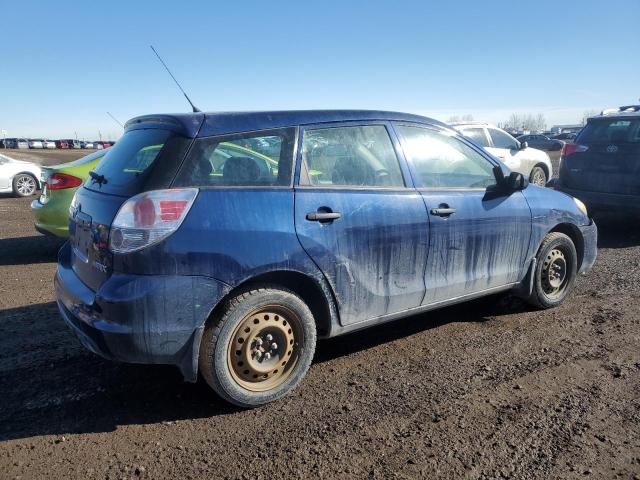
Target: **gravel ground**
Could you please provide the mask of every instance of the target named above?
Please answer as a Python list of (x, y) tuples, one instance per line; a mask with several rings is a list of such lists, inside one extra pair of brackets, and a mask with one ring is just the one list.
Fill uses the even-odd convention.
[(53, 150), (35, 149), (0, 149), (0, 153), (9, 157), (17, 160), (33, 162), (41, 165), (48, 166), (69, 162), (90, 154), (97, 150), (91, 149), (57, 149)]
[(625, 478), (640, 478), (640, 228), (611, 224), (601, 225), (600, 256), (591, 274), (578, 280), (576, 290), (562, 307), (549, 311), (532, 311), (512, 299), (493, 297), (407, 319), (352, 335), (320, 342), (314, 363), (300, 387), (282, 401), (246, 412), (223, 403), (202, 383), (186, 385), (173, 367), (124, 365), (105, 361), (85, 351), (67, 329), (56, 310), (52, 285), (58, 243), (33, 231), (28, 199), (0, 198), (0, 207), (0, 478), (316, 478)]

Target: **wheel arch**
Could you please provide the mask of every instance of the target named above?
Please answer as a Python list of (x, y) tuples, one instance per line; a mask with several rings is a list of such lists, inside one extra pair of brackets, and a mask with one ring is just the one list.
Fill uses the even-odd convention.
[(547, 165), (543, 162), (540, 161), (535, 164), (534, 165), (531, 170), (533, 171), (534, 168), (538, 167), (542, 168), (545, 173), (548, 182), (551, 178), (550, 177), (550, 173), (548, 165)]
[(294, 270), (276, 270), (255, 275), (232, 287), (228, 292), (215, 306), (208, 317), (206, 323), (216, 318), (225, 307), (228, 301), (240, 292), (254, 287), (267, 285), (284, 288), (291, 291), (300, 297), (307, 305), (313, 314), (317, 327), (318, 337), (324, 337), (329, 336), (338, 320), (338, 313), (333, 295), (323, 278), (317, 279), (304, 273)]
[(585, 245), (584, 244), (584, 239), (580, 230), (576, 225), (569, 223), (560, 223), (550, 230), (548, 233), (556, 232), (565, 234), (571, 239), (575, 246), (577, 255), (577, 271), (579, 271), (583, 262)]
[(16, 176), (23, 174), (29, 175), (30, 176), (34, 179), (36, 183), (37, 189), (41, 189), (41, 183), (39, 178), (33, 172), (27, 171), (20, 171), (15, 173), (11, 179), (11, 183), (13, 184), (13, 180), (14, 180)]

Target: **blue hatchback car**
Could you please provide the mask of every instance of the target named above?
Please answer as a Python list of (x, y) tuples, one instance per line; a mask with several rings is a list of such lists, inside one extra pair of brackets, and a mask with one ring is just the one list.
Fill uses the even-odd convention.
[(578, 273), (589, 271), (595, 259), (597, 230), (581, 201), (559, 192), (535, 186), (446, 125), (424, 117), (400, 113), (349, 110), (155, 115), (135, 118), (127, 123), (125, 133), (75, 195), (70, 208), (70, 241), (60, 250), (55, 282), (58, 306), (66, 322), (88, 349), (107, 358), (127, 362), (177, 365), (187, 381), (195, 381), (199, 373), (220, 396), (240, 406), (251, 407), (278, 399), (298, 385), (312, 361), (317, 338), (331, 337), (488, 294), (513, 291), (539, 309), (557, 306), (568, 296)]

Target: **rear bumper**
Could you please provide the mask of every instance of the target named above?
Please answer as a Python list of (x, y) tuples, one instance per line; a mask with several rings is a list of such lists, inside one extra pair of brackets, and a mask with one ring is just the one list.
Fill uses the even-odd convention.
[(31, 206), (35, 220), (34, 225), (37, 231), (47, 234), (62, 237), (68, 237), (69, 233), (68, 228), (68, 210), (71, 200), (72, 194), (70, 198), (66, 196), (61, 199), (55, 199), (51, 198), (48, 202), (43, 204), (39, 199), (32, 201)]
[(640, 195), (629, 195), (609, 193), (576, 190), (570, 189), (558, 184), (556, 189), (579, 199), (585, 203), (590, 210), (616, 209), (611, 213), (627, 212), (632, 213), (640, 213)]
[(178, 366), (187, 381), (197, 380), (197, 362), (200, 342), (205, 322), (213, 308), (228, 290), (226, 285), (210, 278), (193, 276), (153, 276), (114, 274), (95, 293), (82, 282), (70, 266), (70, 247), (68, 241), (60, 250), (55, 278), (55, 287), (58, 307), (63, 319), (87, 349), (105, 358), (130, 363), (157, 364), (169, 364)]
[(581, 231), (584, 243), (583, 257), (579, 272), (584, 274), (590, 271), (597, 257), (597, 247), (598, 231), (596, 223), (592, 220), (590, 225), (579, 227)]

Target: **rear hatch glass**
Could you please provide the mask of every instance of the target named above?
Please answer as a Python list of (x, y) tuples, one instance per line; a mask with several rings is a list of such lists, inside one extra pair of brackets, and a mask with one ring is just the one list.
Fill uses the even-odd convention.
[[(181, 137), (176, 137), (171, 131), (159, 129), (142, 129), (127, 132), (116, 145), (108, 150), (103, 161), (98, 165), (94, 171), (96, 175), (88, 177), (85, 183), (86, 188), (104, 193), (129, 197), (146, 190), (146, 184), (150, 179), (160, 153), (164, 148), (166, 144), (180, 143)], [(178, 165), (163, 165), (164, 168), (173, 168), (174, 173)]]
[(112, 273), (112, 255), (108, 248), (108, 241), (111, 225), (120, 206), (129, 198), (144, 191), (165, 188), (169, 186), (191, 141), (168, 130), (156, 129), (129, 130), (116, 144), (108, 150), (101, 161), (76, 194), (76, 200), (70, 211), (70, 219), (69, 230), (72, 249), (72, 267), (80, 279), (93, 290), (97, 290)]
[(640, 194), (640, 118), (598, 118), (591, 119), (576, 138), (575, 143), (587, 147), (584, 151), (577, 151), (563, 160), (565, 172), (568, 178), (563, 180), (569, 188), (600, 192), (636, 195)]

